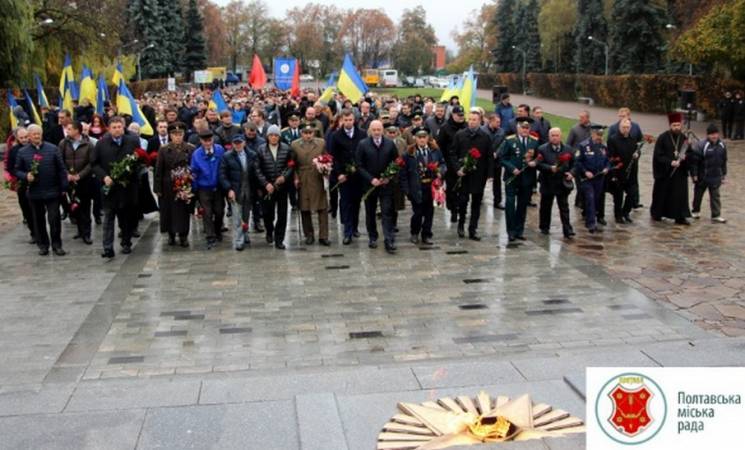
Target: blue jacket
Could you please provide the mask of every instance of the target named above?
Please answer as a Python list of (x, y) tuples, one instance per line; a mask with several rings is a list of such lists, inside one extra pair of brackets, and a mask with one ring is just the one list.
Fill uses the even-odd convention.
[(219, 171), (220, 164), (225, 152), (222, 146), (213, 143), (213, 154), (208, 158), (202, 145), (196, 149), (192, 155), (190, 164), (193, 177), (193, 189), (196, 191), (202, 190), (209, 191), (214, 191), (218, 189)]
[[(413, 153), (407, 151), (403, 156), (406, 166), (399, 171), (400, 188), (403, 193), (408, 196), (413, 203), (421, 203), (423, 200), (423, 189), (430, 189), (431, 183), (436, 176), (426, 168), (428, 163), (437, 163), (439, 168), (440, 175), (444, 178), (446, 171), (446, 163), (441, 151), (438, 149), (429, 149), (428, 157), (424, 157), (417, 154), (416, 146), (413, 146)], [(421, 178), (423, 173), (426, 178)]]
[(607, 147), (603, 144), (599, 144), (592, 142), (581, 145), (576, 154), (575, 165), (575, 174), (581, 179), (585, 178), (585, 172), (589, 171), (594, 175), (598, 175), (605, 169), (610, 169), (610, 162), (607, 153)]
[[(60, 153), (57, 147), (44, 141), (38, 149), (31, 144), (26, 145), (19, 150), (16, 158), (14, 175), (28, 185), (28, 197), (32, 200), (48, 200), (60, 197), (68, 187), (67, 172)], [(27, 173), (31, 171), (33, 160), (35, 154), (40, 154), (42, 159), (38, 164), (38, 172), (33, 183), (26, 182)]]
[(509, 129), (509, 125), (512, 119), (514, 119), (515, 115), (513, 108), (511, 104), (505, 105), (500, 102), (495, 108), (495, 113), (500, 116), (501, 120), (501, 127), (506, 133)]

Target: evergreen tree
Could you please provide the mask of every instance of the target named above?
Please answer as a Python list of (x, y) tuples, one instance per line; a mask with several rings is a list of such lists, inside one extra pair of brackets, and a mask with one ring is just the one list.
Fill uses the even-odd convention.
[(609, 42), (611, 49), (611, 66), (614, 73), (654, 73), (664, 64), (663, 51), (666, 45), (662, 35), (666, 22), (666, 15), (664, 11), (648, 0), (615, 0), (612, 9)]
[[(21, 0), (14, 0), (7, 2), (3, 2), (3, 14), (0, 18), (0, 59), (3, 63), (0, 66), (0, 88), (9, 88), (13, 85), (18, 85), (28, 79), (28, 67), (34, 47), (32, 36), (29, 31), (33, 26), (33, 11), (29, 2)], [(5, 103), (5, 97), (1, 100)], [(7, 116), (2, 118), (5, 120)]]
[(163, 27), (161, 13), (158, 0), (129, 0), (128, 12), (130, 27), (139, 37), (141, 49), (140, 58), (140, 68), (142, 78), (161, 76), (167, 73), (169, 67), (167, 49), (164, 44), (165, 40), (165, 31)]
[(495, 57), (496, 67), (497, 72), (511, 72), (520, 71), (522, 62), (514, 56), (518, 53), (512, 47), (515, 43), (515, 39), (516, 29), (514, 21), (517, 0), (501, 0), (498, 4), (497, 10), (493, 20), (498, 31), (497, 50)]
[[(538, 28), (538, 17), (540, 10), (537, 0), (523, 0), (517, 6), (514, 17), (514, 24), (516, 32), (514, 45), (520, 49), (526, 51), (526, 72), (534, 72), (539, 71), (542, 66), (541, 61), (541, 49), (540, 36)], [(517, 70), (522, 71), (522, 53), (518, 50), (515, 54)]]
[(603, 0), (578, 0), (578, 18), (574, 33), (574, 38), (576, 46), (575, 51), (575, 68), (578, 73), (599, 74), (603, 74), (605, 69), (605, 50), (603, 45), (599, 43), (588, 39), (589, 36), (606, 43), (608, 38), (608, 30), (607, 23), (603, 14)]
[(185, 24), (185, 32), (186, 36), (184, 50), (183, 65), (183, 70), (188, 73), (205, 68), (207, 59), (206, 48), (204, 33), (203, 18), (198, 8), (196, 0), (189, 0), (189, 5), (186, 13)]
[(180, 0), (160, 0), (159, 4), (164, 32), (164, 47), (167, 54), (168, 62), (166, 72), (170, 74), (180, 71), (183, 58), (185, 38), (181, 2)]

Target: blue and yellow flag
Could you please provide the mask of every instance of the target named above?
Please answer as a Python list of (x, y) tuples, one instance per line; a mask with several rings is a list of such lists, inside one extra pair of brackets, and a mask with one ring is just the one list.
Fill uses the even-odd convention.
[(113, 85), (118, 87), (120, 83), (120, 82), (123, 78), (123, 67), (121, 63), (119, 62), (118, 61), (114, 72), (112, 78), (112, 83)]
[(10, 89), (7, 89), (7, 101), (9, 108), (10, 121), (11, 129), (12, 131), (18, 127), (18, 121), (14, 113), (14, 108), (18, 106), (18, 105)]
[(103, 73), (99, 75), (97, 86), (96, 107), (96, 114), (103, 116), (105, 112), (104, 108), (105, 102), (109, 100), (109, 94), (108, 90)]
[(337, 75), (337, 72), (332, 72), (327, 80), (326, 87), (319, 99), (319, 101), (327, 105), (333, 98), (334, 93), (335, 89), (335, 79)]
[(49, 104), (40, 78), (38, 74), (34, 74), (35, 82), (37, 93), (38, 103), (40, 107), (45, 108), (43, 107), (49, 108)]
[(368, 92), (368, 88), (357, 71), (350, 55), (346, 53), (337, 84), (338, 90), (353, 102), (357, 102)]
[(79, 100), (81, 101), (85, 99), (89, 101), (92, 106), (96, 107), (97, 103), (97, 88), (95, 80), (94, 82), (92, 71), (85, 65), (82, 72), (82, 79), (80, 85), (80, 95)]
[(65, 55), (65, 58), (62, 71), (60, 75), (60, 83), (59, 88), (60, 96), (64, 97), (66, 90), (70, 88), (71, 82), (74, 86), (74, 75), (72, 67), (71, 57), (70, 57), (69, 53)]
[(213, 93), (211, 101), (209, 103), (209, 108), (215, 110), (219, 113), (229, 110), (228, 106), (220, 90), (216, 89)]
[(42, 125), (42, 121), (40, 116), (33, 102), (31, 97), (26, 89), (23, 89), (25, 98), (28, 108), (31, 112), (33, 117), (34, 123), (38, 125)]
[(63, 72), (63, 78), (65, 89), (63, 90), (59, 100), (59, 107), (72, 113), (73, 111), (73, 99), (72, 94), (69, 83), (67, 79), (67, 74)]
[(460, 90), (459, 97), (460, 103), (465, 110), (466, 118), (467, 118), (470, 112), (471, 108), (475, 107), (476, 103), (476, 96), (475, 94), (476, 86), (472, 65), (464, 78), (462, 86)]
[(116, 102), (118, 113), (124, 115), (130, 115), (134, 121), (140, 125), (141, 134), (150, 136), (154, 134), (153, 128), (142, 112), (139, 106), (123, 80), (121, 80), (118, 88)]
[(454, 78), (450, 78), (448, 82), (448, 86), (444, 89), (440, 99), (441, 102), (445, 101), (449, 101), (450, 97), (453, 93), (456, 87)]

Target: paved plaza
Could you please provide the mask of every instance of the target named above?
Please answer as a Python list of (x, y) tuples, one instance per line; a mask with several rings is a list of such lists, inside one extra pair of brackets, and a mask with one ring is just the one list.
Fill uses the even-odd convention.
[[(530, 393), (536, 401), (549, 403), (584, 419), (584, 370), (586, 366), (717, 366), (745, 364), (745, 312), (745, 241), (739, 233), (745, 220), (745, 184), (736, 178), (745, 164), (745, 146), (730, 146), (730, 182), (722, 189), (726, 226), (709, 223), (707, 202), (700, 220), (689, 227), (650, 222), (647, 208), (635, 212), (633, 225), (609, 225), (603, 234), (589, 235), (571, 210), (578, 236), (572, 243), (562, 240), (556, 212), (551, 237), (537, 234), (537, 209), (530, 208), (527, 243), (507, 247), (503, 213), (485, 201), (481, 224), (482, 243), (458, 239), (443, 209), (436, 212), (434, 248), (421, 248), (407, 242), (409, 210), (399, 216), (399, 253), (395, 256), (367, 248), (365, 234), (350, 246), (341, 246), (337, 221), (332, 221), (332, 247), (300, 245), (299, 216), (292, 212), (286, 252), (271, 248), (254, 232), (252, 248), (239, 254), (225, 244), (208, 253), (197, 225), (189, 249), (168, 247), (158, 231), (157, 215), (143, 223), (132, 254), (106, 262), (99, 257), (100, 229), (95, 229), (92, 248), (72, 239), (73, 226), (64, 223), (63, 238), (68, 257), (38, 257), (18, 221), (12, 199), (3, 191), (3, 234), (0, 238), (0, 318), (0, 449), (101, 449), (204, 448), (356, 450), (374, 448), (377, 434), (402, 401), (425, 401), (448, 395), (473, 395), (483, 389), (496, 396)], [(481, 448), (584, 449), (582, 435)], [(649, 206), (651, 184), (650, 146), (641, 165), (642, 202)]]

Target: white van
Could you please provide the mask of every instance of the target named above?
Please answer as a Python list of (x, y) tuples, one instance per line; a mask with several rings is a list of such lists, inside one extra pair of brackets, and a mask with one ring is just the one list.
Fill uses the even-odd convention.
[(400, 85), (400, 83), (397, 70), (389, 69), (385, 69), (380, 71), (380, 82), (383, 87), (396, 87)]

